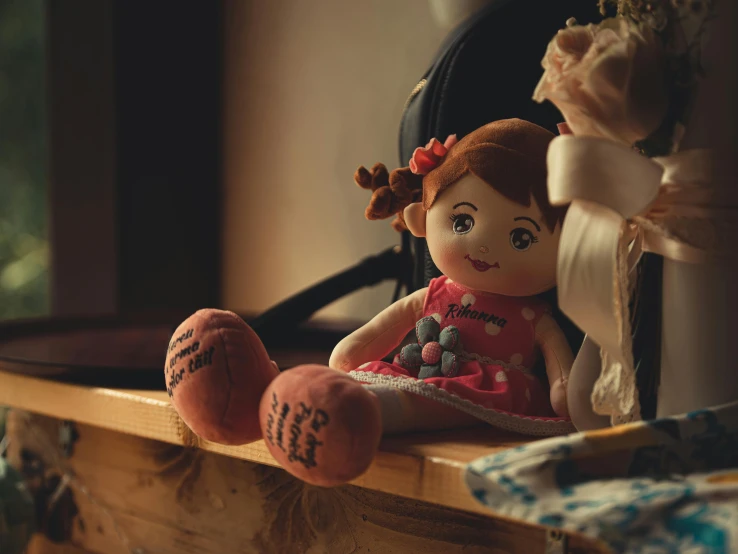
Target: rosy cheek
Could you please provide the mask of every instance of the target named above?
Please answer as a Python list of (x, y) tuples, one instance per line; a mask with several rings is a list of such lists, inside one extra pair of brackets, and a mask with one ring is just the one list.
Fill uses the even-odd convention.
[(457, 236), (450, 233), (447, 234), (451, 236), (445, 236), (431, 235), (427, 237), (430, 252), (436, 266), (444, 273), (448, 273), (449, 269), (459, 265), (463, 263), (466, 252), (464, 245), (464, 241), (458, 240)]
[(437, 263), (445, 265), (459, 262), (460, 257), (458, 245), (452, 241), (439, 241), (436, 245), (435, 251), (436, 249), (438, 259)]
[(525, 258), (520, 260), (513, 269), (515, 276), (515, 280), (524, 288), (533, 290), (551, 282), (555, 279), (555, 265), (551, 265), (547, 257), (543, 256), (536, 252), (529, 252), (524, 254)]

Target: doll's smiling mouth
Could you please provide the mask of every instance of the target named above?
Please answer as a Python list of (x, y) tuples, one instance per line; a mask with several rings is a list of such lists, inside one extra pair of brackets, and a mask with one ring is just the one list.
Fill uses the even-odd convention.
[(489, 264), (481, 260), (477, 260), (472, 258), (467, 254), (465, 257), (472, 265), (477, 271), (483, 272), (488, 270), (492, 268), (500, 268), (499, 262), (495, 262), (494, 264)]

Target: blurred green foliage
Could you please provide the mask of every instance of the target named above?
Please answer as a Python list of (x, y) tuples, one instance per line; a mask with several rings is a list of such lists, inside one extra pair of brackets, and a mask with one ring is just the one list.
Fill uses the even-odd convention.
[(47, 313), (49, 300), (47, 221), (47, 177), (45, 67), (45, 0), (0, 0), (0, 319), (38, 316)]

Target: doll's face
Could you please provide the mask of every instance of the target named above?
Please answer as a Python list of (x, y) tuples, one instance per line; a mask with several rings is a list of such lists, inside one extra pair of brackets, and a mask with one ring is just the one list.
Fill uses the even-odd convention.
[(551, 233), (545, 225), (541, 212), (533, 199), (527, 208), (508, 199), (476, 176), (468, 174), (442, 192), (426, 214), (425, 234), (431, 256), (439, 269), (452, 280), (472, 289), (511, 296), (527, 296), (540, 293), (555, 286), (557, 256), (560, 226)]

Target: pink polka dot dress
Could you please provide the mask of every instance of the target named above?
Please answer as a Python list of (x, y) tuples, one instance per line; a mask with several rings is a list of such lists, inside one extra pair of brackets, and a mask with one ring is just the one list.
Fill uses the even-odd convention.
[[(434, 376), (420, 379), (417, 370), (404, 363), (402, 356), (396, 356), (393, 363), (378, 361), (370, 362), (351, 372), (351, 376), (364, 383), (388, 385), (424, 396), (461, 409), (499, 427), (534, 435), (556, 435), (573, 431), (570, 420), (555, 416), (550, 404), (547, 388), (530, 372), (538, 357), (535, 328), (540, 319), (549, 309), (545, 303), (534, 297), (513, 297), (469, 290), (443, 276), (430, 282), (425, 300), (423, 315), (433, 317), (440, 325), (440, 330), (453, 326), (458, 330), (459, 343), (454, 350), (458, 363), (452, 376)], [(439, 359), (437, 342), (423, 347), (423, 358)]]

